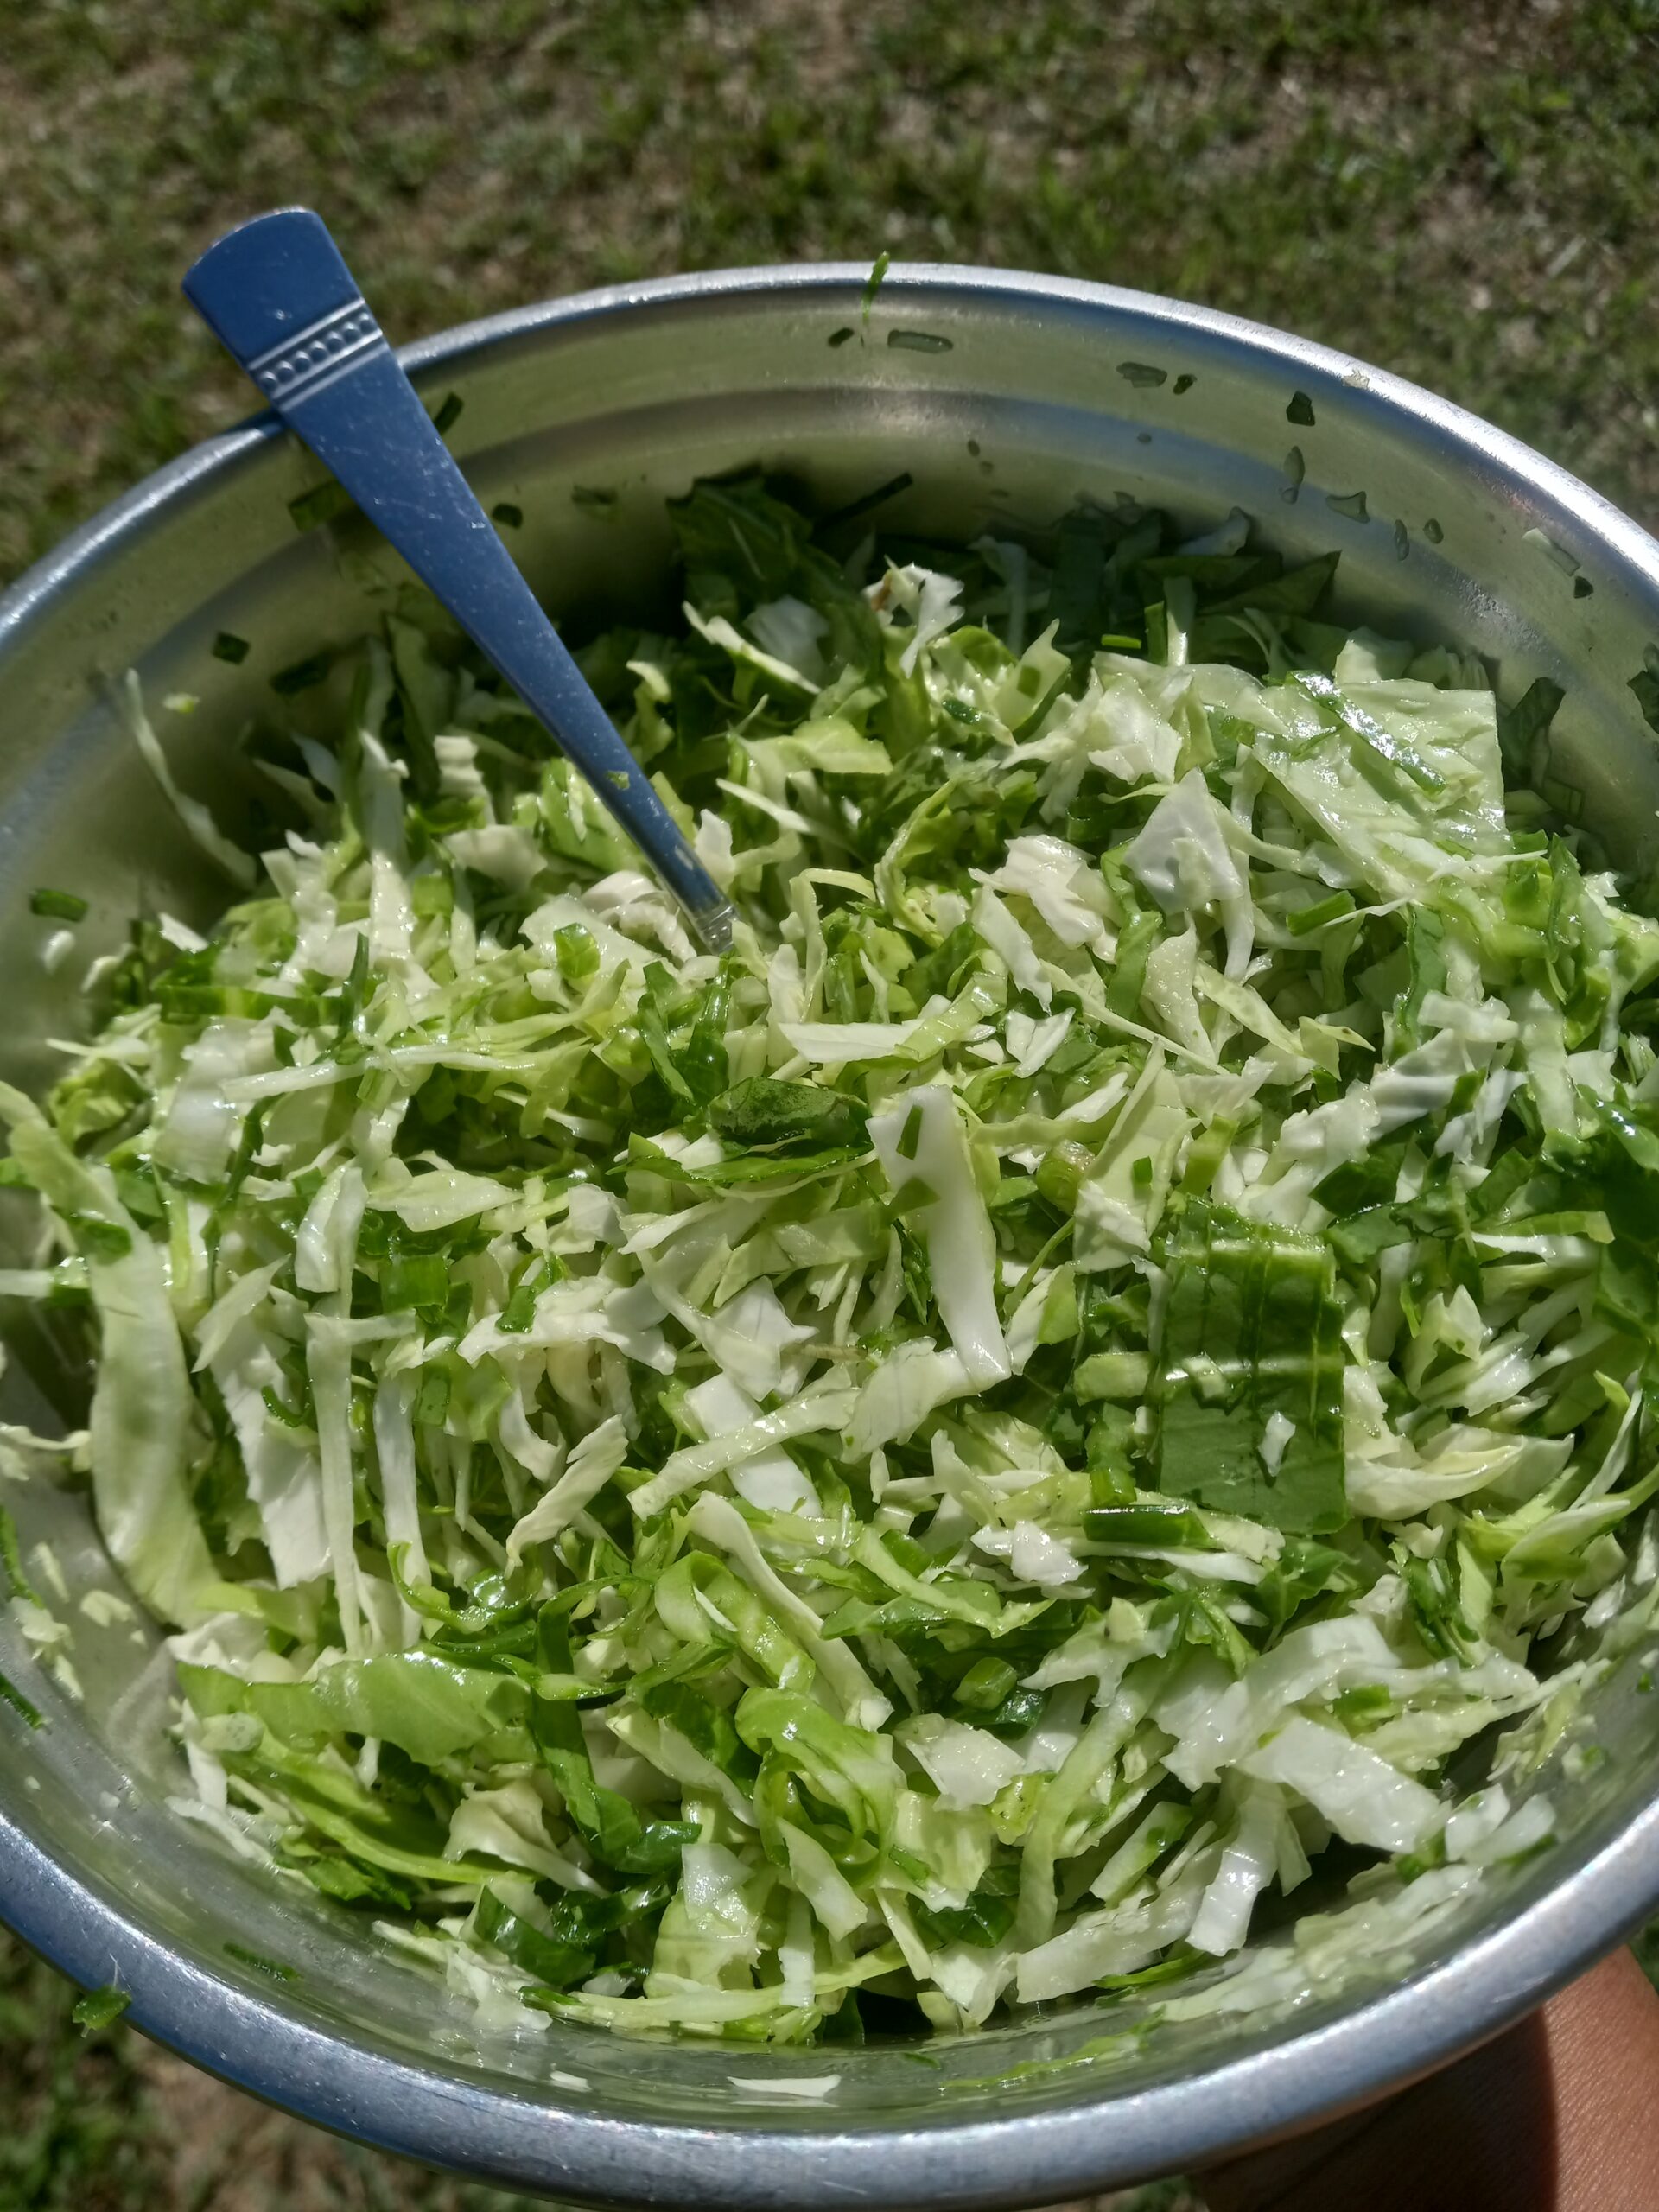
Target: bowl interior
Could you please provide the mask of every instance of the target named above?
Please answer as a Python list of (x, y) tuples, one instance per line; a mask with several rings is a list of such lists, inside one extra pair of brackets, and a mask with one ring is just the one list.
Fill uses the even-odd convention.
[[(48, 1541), (64, 1574), (79, 1704), (35, 1665), (10, 1620), (0, 1620), (0, 1668), (48, 1716), (35, 1733), (0, 1711), (0, 1912), (89, 1984), (118, 1974), (136, 1990), (134, 2017), (198, 2058), (331, 2125), (505, 2180), (620, 2201), (818, 2203), (861, 2184), (870, 2201), (1025, 2202), (1193, 2160), (1421, 2069), (1543, 1993), (1659, 1897), (1629, 1855), (1659, 1776), (1659, 1701), (1637, 1694), (1641, 1649), (1601, 1688), (1579, 1730), (1616, 1755), (1543, 1777), (1563, 1823), (1548, 1851), (1389, 1940), (1353, 1948), (1300, 2005), (1160, 2019), (1158, 1990), (952, 2044), (799, 2053), (632, 2043), (554, 2023), (527, 2042), (494, 2033), (345, 1910), (283, 1891), (168, 1805), (181, 1780), (165, 1739), (169, 1670), (149, 1629), (82, 1599), (116, 1585), (80, 1497), (38, 1480), (5, 1486), (28, 1554)], [(1052, 521), (1079, 497), (1163, 504), (1198, 527), (1242, 506), (1287, 557), (1340, 550), (1340, 609), (1376, 628), (1471, 646), (1495, 661), (1505, 699), (1542, 673), (1566, 689), (1551, 767), (1624, 867), (1653, 865), (1659, 751), (1630, 682), (1659, 645), (1659, 548), (1570, 480), (1452, 410), (1340, 358), (1165, 303), (1038, 280), (893, 271), (865, 327), (854, 273), (803, 271), (658, 286), (536, 311), (416, 349), (425, 396), (462, 399), (451, 441), (486, 501), (522, 510), (512, 546), (567, 626), (661, 602), (671, 584), (664, 502), (698, 476), (759, 461), (831, 509), (904, 474), (872, 520), (957, 538)], [(110, 690), (129, 665), (141, 677), (180, 780), (235, 830), (257, 800), (236, 744), (245, 726), (322, 712), (327, 690), (285, 689), (296, 665), (362, 633), (398, 583), (399, 564), (358, 521), (300, 530), (289, 508), (321, 472), (271, 425), (257, 423), (188, 457), (85, 531), (0, 605), (0, 964), (5, 1079), (30, 1086), (60, 1073), (86, 963), (119, 944), (130, 913), (162, 906), (200, 924), (224, 901), (122, 731)], [(50, 1329), (8, 1310), (7, 1417), (48, 1427), (76, 1420), (81, 1382)], [(92, 900), (67, 963), (48, 974), (29, 892), (48, 883)], [(24, 1217), (15, 1206), (0, 1222), (16, 1255)], [(241, 660), (214, 656), (226, 636), (248, 642)]]

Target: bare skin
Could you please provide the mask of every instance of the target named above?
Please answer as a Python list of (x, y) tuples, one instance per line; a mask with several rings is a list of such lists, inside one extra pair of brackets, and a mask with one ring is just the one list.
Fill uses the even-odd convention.
[(1248, 2157), (1203, 2177), (1202, 2187), (1211, 2212), (1659, 2212), (1659, 1999), (1629, 1952), (1621, 1950), (1497, 2041), (1388, 2102), (1289, 2143)]

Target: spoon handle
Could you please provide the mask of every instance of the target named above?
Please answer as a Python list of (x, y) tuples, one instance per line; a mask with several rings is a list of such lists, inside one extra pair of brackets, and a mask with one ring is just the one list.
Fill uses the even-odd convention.
[(732, 910), (628, 750), (489, 521), (378, 326), (324, 223), (314, 212), (294, 208), (264, 214), (226, 234), (193, 264), (182, 281), (184, 293), (289, 428), (310, 448), (556, 740), (613, 814), (656, 866), (706, 945), (720, 950), (730, 944)]

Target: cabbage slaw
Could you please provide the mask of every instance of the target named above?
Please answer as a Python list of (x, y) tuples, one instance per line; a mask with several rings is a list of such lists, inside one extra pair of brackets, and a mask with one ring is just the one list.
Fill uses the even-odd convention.
[(591, 795), (427, 603), (410, 597), (258, 760), (288, 822), (259, 870), (173, 782), (135, 683), (128, 713), (189, 830), (245, 892), (208, 941), (162, 916), (93, 979), (108, 1019), (44, 1106), (0, 1090), (12, 1181), (43, 1201), (41, 1249), (0, 1289), (88, 1309), (98, 1363), (83, 1459), (105, 1539), (136, 1595), (175, 1631), (188, 1818), (359, 1913), (499, 2024), (566, 2013), (611, 2026), (798, 2043), (981, 2024), (1000, 2009), (1203, 1978), (1242, 1955), (1261, 1897), (1293, 1893), (1333, 1842), (1362, 1855), (1361, 1895), (1409, 1912), (1548, 1837), (1548, 1802), (1511, 1796), (1603, 1666), (1648, 1629), (1659, 1563), (1643, 1510), (1659, 1483), (1649, 1384), (1659, 1227), (1658, 931), (1541, 799), (1548, 687), (1502, 712), (1479, 664), (1316, 620), (1333, 561), (1287, 569), (1234, 520), (1199, 541), (1130, 505), (1068, 517), (1054, 543), (826, 554), (806, 518), (753, 480), (699, 486), (673, 512), (686, 574), (683, 626), (606, 632), (584, 663), (740, 916), (731, 954), (704, 956)]

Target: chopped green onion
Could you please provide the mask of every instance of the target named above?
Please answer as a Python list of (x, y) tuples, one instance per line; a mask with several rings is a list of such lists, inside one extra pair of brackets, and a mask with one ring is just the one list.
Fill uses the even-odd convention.
[(77, 894), (48, 887), (40, 887), (31, 893), (29, 901), (30, 912), (38, 917), (54, 918), (73, 924), (84, 918), (88, 910), (88, 901)]

